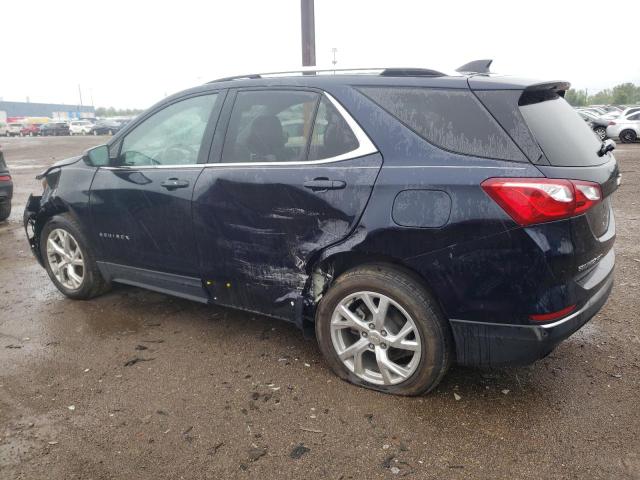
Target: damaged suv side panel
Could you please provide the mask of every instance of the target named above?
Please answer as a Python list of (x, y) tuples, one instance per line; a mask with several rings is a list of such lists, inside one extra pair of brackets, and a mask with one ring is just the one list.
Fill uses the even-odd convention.
[[(40, 250), (40, 233), (45, 223), (56, 214), (68, 213), (78, 220), (81, 224), (89, 226), (91, 222), (89, 204), (90, 188), (97, 169), (87, 165), (79, 156), (63, 160), (55, 163), (36, 177), (43, 182), (44, 189), (42, 195), (38, 196), (30, 195), (24, 213), (24, 222), (30, 246), (39, 263), (43, 266), (43, 254)], [(61, 174), (64, 168), (64, 175)]]

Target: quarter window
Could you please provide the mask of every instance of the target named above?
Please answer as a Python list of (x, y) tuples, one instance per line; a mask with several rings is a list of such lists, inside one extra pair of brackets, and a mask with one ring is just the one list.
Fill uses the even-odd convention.
[(194, 97), (174, 103), (154, 114), (137, 126), (124, 138), (118, 164), (125, 166), (173, 165), (197, 164), (203, 136), (218, 97), (217, 93)]
[(511, 139), (474, 96), (471, 92), (464, 90), (454, 90), (411, 87), (363, 87), (359, 90), (424, 139), (437, 146), (453, 152), (481, 157), (520, 161), (527, 160)]
[(325, 96), (320, 103), (313, 130), (309, 154), (309, 160), (316, 160), (325, 159), (341, 155), (357, 149), (359, 145), (357, 140), (347, 123), (334, 106)]
[(226, 135), (223, 149), (222, 162), (227, 163), (254, 162), (284, 162), (305, 160), (319, 95), (311, 92), (271, 90), (270, 91), (244, 91), (237, 94)]

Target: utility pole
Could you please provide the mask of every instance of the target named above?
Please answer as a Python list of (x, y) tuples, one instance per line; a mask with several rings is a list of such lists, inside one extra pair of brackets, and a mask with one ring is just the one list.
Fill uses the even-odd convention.
[(333, 58), (332, 62), (334, 69), (334, 76), (335, 74), (336, 66), (337, 62), (336, 55), (338, 49), (334, 47), (333, 49), (332, 47)]
[(314, 0), (301, 0), (301, 22), (302, 44), (302, 66), (316, 66), (315, 41), (315, 29), (314, 6)]
[(81, 108), (83, 106), (82, 95), (80, 83), (79, 85), (78, 83), (79, 99)]

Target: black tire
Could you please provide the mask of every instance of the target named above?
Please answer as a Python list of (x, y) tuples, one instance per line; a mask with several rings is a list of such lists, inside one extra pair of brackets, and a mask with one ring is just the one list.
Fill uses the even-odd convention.
[[(435, 388), (444, 376), (451, 365), (454, 354), (453, 340), (449, 325), (440, 310), (436, 302), (413, 274), (395, 266), (384, 264), (370, 264), (357, 267), (342, 274), (333, 284), (319, 303), (316, 313), (316, 324), (315, 328), (319, 347), (331, 369), (342, 379), (358, 385), (391, 394), (410, 396), (426, 393)], [(421, 354), (419, 364), (414, 372), (406, 381), (393, 385), (380, 385), (368, 382), (352, 373), (338, 357), (331, 338), (331, 320), (334, 311), (344, 297), (359, 291), (369, 291), (385, 295), (401, 305), (413, 319), (420, 334)]]
[(10, 216), (11, 212), (11, 200), (0, 203), (0, 222), (4, 221)]
[[(42, 230), (40, 236), (40, 250), (46, 270), (50, 278), (59, 291), (69, 298), (81, 300), (85, 300), (93, 298), (109, 290), (110, 284), (105, 281), (100, 272), (96, 264), (94, 252), (87, 240), (76, 220), (68, 214), (62, 214), (53, 217), (47, 221)], [(76, 241), (82, 253), (84, 262), (84, 269), (82, 282), (79, 288), (72, 290), (61, 284), (52, 272), (47, 253), (47, 239), (53, 229), (63, 229), (70, 233)]]
[(627, 129), (620, 132), (619, 137), (621, 142), (624, 143), (632, 143), (636, 141), (637, 139), (637, 135), (635, 131), (630, 129)]
[(607, 137), (606, 136), (606, 128), (603, 126), (598, 126), (593, 129), (593, 130), (600, 139), (604, 141)]

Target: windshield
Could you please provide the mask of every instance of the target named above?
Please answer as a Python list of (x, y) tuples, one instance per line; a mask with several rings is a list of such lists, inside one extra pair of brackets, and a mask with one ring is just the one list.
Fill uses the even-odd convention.
[(610, 159), (606, 156), (601, 157), (597, 155), (601, 145), (600, 140), (589, 127), (564, 99), (556, 95), (550, 99), (536, 103), (519, 106), (520, 110), (531, 131), (552, 166), (590, 166), (602, 164)]

